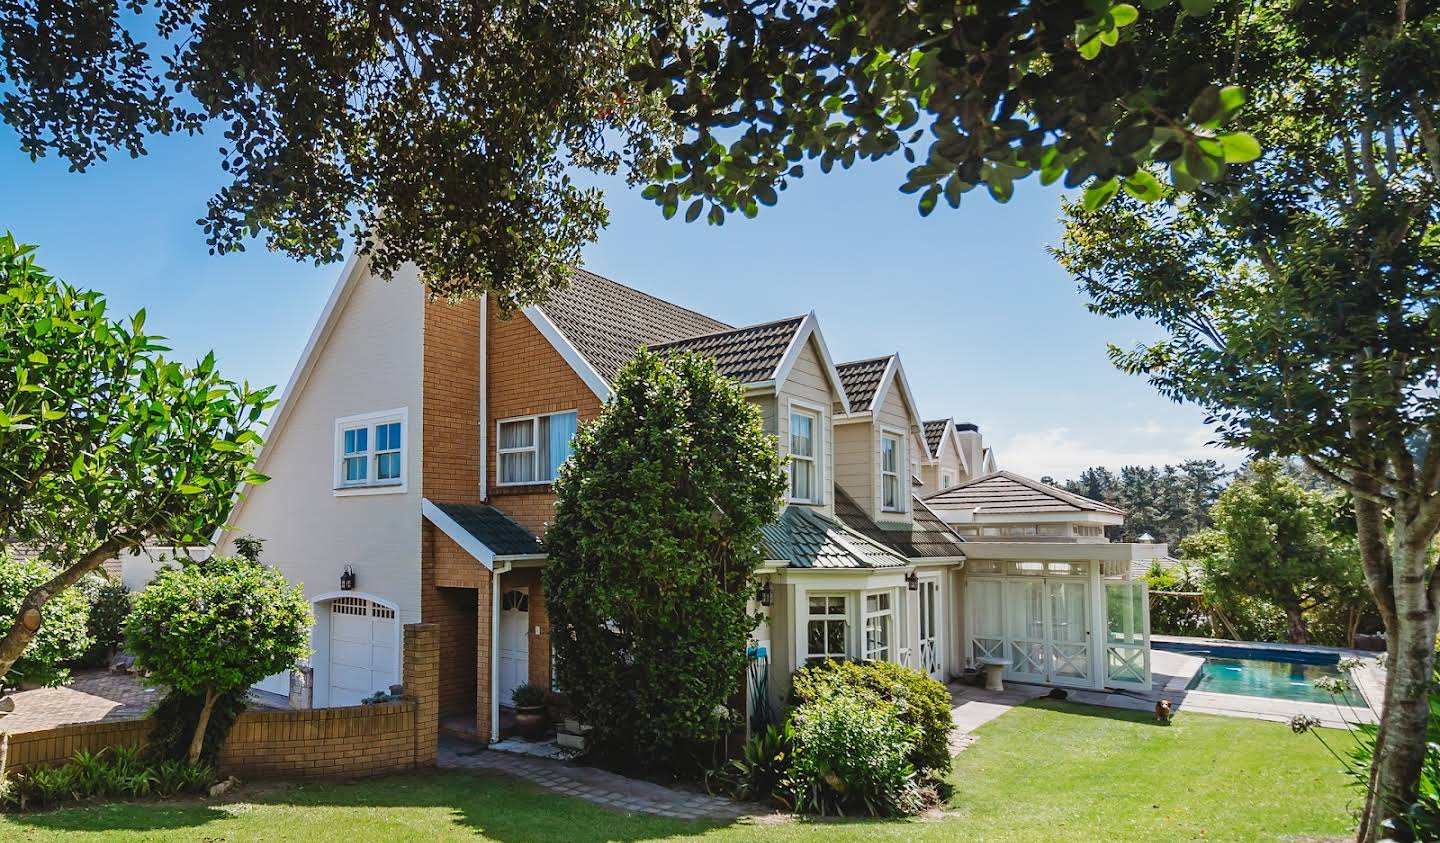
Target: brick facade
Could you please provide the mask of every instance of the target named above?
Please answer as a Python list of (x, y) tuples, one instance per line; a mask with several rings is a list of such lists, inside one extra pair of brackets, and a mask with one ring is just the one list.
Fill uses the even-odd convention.
[[(435, 766), (437, 754), (440, 663), (439, 629), (430, 623), (405, 625), (403, 650), (405, 699), (400, 702), (339, 708), (286, 711), (246, 711), (238, 717), (216, 764), (222, 774), (291, 778), (360, 776)], [(0, 774), (19, 771), (31, 766), (62, 764), (80, 750), (94, 752), (110, 746), (138, 746), (144, 744), (154, 724), (149, 718), (122, 722), (77, 724), (47, 730), (0, 735), (0, 740), (8, 741), (7, 766)]]

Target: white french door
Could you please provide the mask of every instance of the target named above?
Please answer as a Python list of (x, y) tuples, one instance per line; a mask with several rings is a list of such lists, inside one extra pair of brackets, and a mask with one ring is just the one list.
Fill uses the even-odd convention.
[(944, 672), (940, 642), (939, 621), (941, 609), (940, 602), (940, 581), (938, 577), (920, 578), (918, 596), (919, 601), (918, 614), (918, 648), (920, 669), (939, 681), (944, 681)]
[(1105, 586), (1105, 604), (1106, 630), (1104, 659), (1107, 686), (1151, 691), (1150, 643), (1148, 609), (1148, 584), (1143, 581), (1106, 581)]
[(1004, 675), (1012, 680), (1087, 687), (1093, 685), (1090, 580), (1079, 578), (1035, 577), (971, 578), (967, 583), (967, 616), (970, 621), (970, 657), (972, 664), (987, 659), (1004, 659), (1011, 662)]

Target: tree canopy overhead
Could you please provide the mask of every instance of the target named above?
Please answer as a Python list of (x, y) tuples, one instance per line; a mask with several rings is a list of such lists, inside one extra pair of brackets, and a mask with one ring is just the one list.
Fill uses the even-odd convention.
[(116, 151), (140, 156), (152, 135), (211, 132), (231, 181), (214, 196), (200, 220), (212, 251), (238, 251), (253, 236), (291, 257), (337, 261), (348, 236), (369, 253), (372, 266), (385, 276), (412, 260), (435, 293), (450, 296), (496, 293), (506, 305), (533, 303), (563, 281), (608, 216), (600, 192), (571, 180), (578, 172), (623, 172), (671, 216), (686, 201), (685, 219), (721, 223), (730, 211), (753, 215), (815, 158), (821, 170), (899, 153), (918, 162), (902, 189), (918, 192), (922, 213), (983, 183), (1001, 200), (1029, 173), (1075, 186), (1090, 180), (1097, 202), (1121, 188), (1152, 197), (1159, 187), (1138, 165), (1152, 157), (1173, 162), (1182, 184), (1207, 179), (1250, 150), (1244, 139), (1225, 145), (1214, 137), (1240, 99), (1212, 74), (1151, 74), (1149, 35), (1232, 13), (1208, 0), (1142, 0), (1140, 7), (1112, 0), (1010, 0), (917, 6), (897, 0), (634, 2), (615, 0), (366, 3), (301, 0), (263, 9), (236, 2), (17, 0), (0, 4), (0, 114), (30, 156), (56, 154), (83, 171)]

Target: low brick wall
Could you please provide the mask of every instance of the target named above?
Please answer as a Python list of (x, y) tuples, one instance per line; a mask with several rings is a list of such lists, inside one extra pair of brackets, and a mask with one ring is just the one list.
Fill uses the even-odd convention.
[(51, 729), (0, 735), (0, 742), (8, 742), (8, 751), (0, 751), (7, 759), (6, 766), (10, 772), (17, 772), (31, 766), (57, 765), (69, 760), (77, 751), (95, 752), (111, 746), (139, 746), (146, 742), (152, 726), (150, 719), (67, 725)]
[[(438, 744), (438, 630), (434, 624), (410, 624), (404, 628), (403, 674), (407, 698), (399, 702), (341, 708), (267, 712), (250, 711), (240, 714), (217, 761), (220, 773), (287, 778), (372, 775), (435, 765)], [(8, 741), (7, 767), (12, 773), (32, 766), (64, 763), (78, 750), (96, 751), (109, 746), (137, 746), (145, 743), (153, 724), (147, 719), (107, 723), (74, 724), (46, 730), (0, 735), (0, 740)]]

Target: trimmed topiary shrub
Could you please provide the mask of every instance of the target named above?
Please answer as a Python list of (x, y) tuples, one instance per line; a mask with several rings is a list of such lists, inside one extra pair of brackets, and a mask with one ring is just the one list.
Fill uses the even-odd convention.
[(891, 816), (917, 813), (927, 802), (909, 758), (918, 732), (903, 720), (893, 704), (879, 700), (867, 692), (836, 685), (793, 711), (795, 748), (786, 788), (793, 796), (796, 810), (824, 815), (852, 815)]
[[(25, 682), (49, 687), (61, 684), (70, 676), (66, 665), (81, 659), (92, 642), (87, 626), (89, 604), (84, 593), (77, 589), (66, 589), (57, 593), (43, 605), (41, 628), (28, 643), (13, 668), (0, 679), (0, 683), (15, 685)], [(14, 618), (27, 595), (35, 588), (52, 579), (57, 571), (37, 559), (14, 559), (0, 552), (0, 618)]]
[(881, 701), (893, 706), (894, 716), (914, 731), (908, 760), (924, 779), (941, 781), (950, 770), (949, 734), (952, 728), (950, 694), (943, 684), (920, 671), (881, 661), (860, 662), (832, 660), (797, 671), (792, 678), (791, 705), (802, 706), (837, 692), (850, 693)]
[[(138, 594), (126, 629), (127, 643), (139, 667), (151, 673), (156, 681), (169, 685), (177, 696), (173, 716), (185, 716), (191, 738), (184, 757), (193, 766), (200, 758), (205, 744), (219, 745), (215, 736), (207, 733), (213, 710), (220, 704), (222, 710), (257, 681), (293, 667), (308, 651), (312, 612), (301, 587), (289, 584), (277, 570), (240, 557), (216, 557), (197, 563), (182, 560), (180, 566), (162, 568), (147, 588)], [(166, 719), (158, 716), (157, 732), (166, 728)]]

